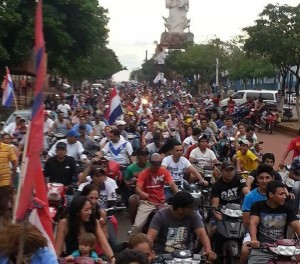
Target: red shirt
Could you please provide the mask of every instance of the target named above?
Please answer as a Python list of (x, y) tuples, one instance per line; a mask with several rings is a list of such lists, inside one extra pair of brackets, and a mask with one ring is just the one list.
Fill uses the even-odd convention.
[(159, 171), (152, 172), (149, 167), (139, 173), (139, 176), (137, 182), (137, 186), (141, 188), (141, 190), (149, 195), (149, 201), (156, 204), (159, 202), (157, 201), (163, 202), (165, 201), (164, 188), (165, 183), (169, 184), (173, 182), (172, 177), (170, 173), (166, 168), (162, 167), (161, 167), (157, 170)]
[(296, 158), (295, 157), (300, 155), (300, 136), (297, 137), (291, 140), (287, 148), (288, 152), (289, 151), (293, 150), (294, 151), (292, 159)]
[(188, 148), (186, 153), (185, 156), (188, 160), (189, 159), (191, 151), (194, 149), (196, 149), (198, 145), (198, 143), (194, 144)]

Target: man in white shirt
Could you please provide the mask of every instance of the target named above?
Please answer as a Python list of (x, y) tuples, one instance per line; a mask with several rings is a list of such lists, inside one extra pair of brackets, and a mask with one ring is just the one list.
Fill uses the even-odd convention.
[(44, 134), (48, 134), (49, 133), (51, 128), (52, 128), (54, 121), (49, 117), (49, 113), (46, 109), (46, 111), (44, 111), (44, 125), (43, 130)]
[(81, 142), (78, 141), (78, 136), (79, 136), (77, 132), (73, 130), (71, 130), (67, 133), (66, 137), (68, 138), (57, 141), (51, 148), (48, 153), (48, 156), (52, 157), (56, 155), (56, 146), (59, 142), (63, 142), (66, 143), (67, 147), (67, 155), (70, 156), (74, 157), (76, 161), (80, 159), (81, 161), (86, 162), (87, 160), (87, 158), (85, 154), (83, 154), (84, 150), (83, 146), (82, 146)]
[(172, 176), (174, 182), (180, 182), (180, 184), (183, 180), (185, 175), (187, 175), (189, 179), (190, 182), (197, 180), (198, 181), (205, 183), (201, 175), (200, 174), (186, 158), (182, 156), (183, 152), (183, 148), (181, 144), (178, 142), (176, 142), (173, 147), (171, 153), (171, 155), (164, 158), (162, 162), (162, 166), (168, 169), (170, 172)]
[(57, 108), (59, 111), (63, 112), (65, 117), (68, 117), (69, 115), (69, 111), (70, 113), (71, 109), (70, 105), (66, 103), (66, 100), (62, 100), (61, 104), (58, 105)]
[(101, 119), (103, 115), (104, 114), (96, 114), (95, 119), (95, 121), (92, 121), (92, 125), (94, 130), (94, 136), (100, 136), (98, 137), (103, 138), (103, 133), (106, 125), (105, 122), (101, 121)]
[(214, 164), (218, 163), (216, 156), (213, 151), (208, 148), (208, 139), (207, 135), (204, 134), (199, 138), (198, 143), (198, 147), (192, 150), (190, 154), (190, 159), (189, 157), (190, 162), (195, 163), (197, 163), (196, 162), (202, 166), (211, 166)]
[(15, 121), (9, 124), (5, 127), (4, 127), (3, 131), (7, 132), (12, 138), (14, 133), (15, 132), (21, 118), (21, 116), (17, 116), (16, 114), (15, 119)]
[(200, 135), (201, 133), (201, 132), (200, 128), (196, 127), (194, 127), (192, 131), (192, 135), (184, 139), (183, 143), (184, 149), (184, 154), (185, 154), (188, 148), (193, 145), (197, 143)]
[(126, 166), (130, 164), (133, 161), (132, 158), (133, 149), (131, 143), (120, 137), (120, 131), (117, 129), (112, 129), (109, 133), (108, 138), (109, 136), (110, 141), (106, 143), (106, 144), (101, 151), (101, 154), (104, 156), (108, 154), (112, 155), (111, 156), (111, 159), (117, 162), (122, 165)]

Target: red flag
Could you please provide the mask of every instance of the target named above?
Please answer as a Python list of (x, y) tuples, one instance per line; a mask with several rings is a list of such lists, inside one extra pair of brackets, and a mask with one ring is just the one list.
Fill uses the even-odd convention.
[(27, 142), (25, 148), (25, 164), (22, 168), (20, 182), (17, 196), (15, 212), (15, 218), (17, 221), (21, 221), (25, 219), (32, 205), (32, 198), (35, 197), (39, 201), (39, 205), (35, 206), (29, 217), (30, 221), (33, 222), (40, 223), (38, 226), (47, 238), (50, 244), (50, 248), (53, 247), (53, 232), (51, 226), (52, 221), (49, 212), (46, 190), (45, 182), (42, 170), (40, 156), (43, 146), (43, 131), (44, 113), (42, 89), (44, 85), (46, 72), (45, 51), (43, 32), (42, 7), (42, 0), (39, 0), (37, 4), (35, 27), (35, 57), (36, 83), (34, 93), (34, 102), (32, 110), (32, 117), (27, 136)]

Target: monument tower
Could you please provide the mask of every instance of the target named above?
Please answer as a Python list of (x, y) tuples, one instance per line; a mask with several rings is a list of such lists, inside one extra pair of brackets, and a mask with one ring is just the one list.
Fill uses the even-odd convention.
[(168, 48), (169, 49), (182, 49), (188, 44), (192, 44), (194, 39), (194, 35), (189, 31), (190, 23), (190, 19), (187, 18), (187, 14), (189, 9), (189, 0), (165, 0), (166, 6), (169, 10), (169, 17), (167, 18), (163, 17), (165, 24), (166, 32), (162, 33), (161, 38), (160, 45)]

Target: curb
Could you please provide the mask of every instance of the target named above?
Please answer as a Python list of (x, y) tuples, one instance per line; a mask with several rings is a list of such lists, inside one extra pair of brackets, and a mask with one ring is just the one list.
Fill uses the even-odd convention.
[(295, 136), (299, 135), (298, 134), (298, 131), (300, 130), (293, 128), (280, 124), (279, 124), (277, 125), (276, 126), (276, 130), (282, 132)]

